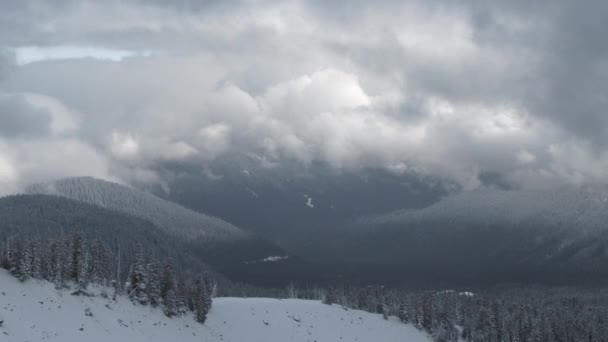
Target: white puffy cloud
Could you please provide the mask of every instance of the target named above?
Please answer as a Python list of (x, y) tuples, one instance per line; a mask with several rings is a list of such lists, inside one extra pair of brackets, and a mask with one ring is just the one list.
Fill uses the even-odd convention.
[(213, 124), (204, 127), (199, 131), (200, 139), (199, 145), (205, 150), (208, 157), (212, 158), (224, 152), (229, 148), (230, 140), (231, 128), (225, 124), (221, 123)]
[(110, 150), (113, 156), (119, 159), (131, 159), (136, 158), (139, 151), (139, 145), (135, 138), (129, 133), (122, 133), (115, 131), (111, 133)]

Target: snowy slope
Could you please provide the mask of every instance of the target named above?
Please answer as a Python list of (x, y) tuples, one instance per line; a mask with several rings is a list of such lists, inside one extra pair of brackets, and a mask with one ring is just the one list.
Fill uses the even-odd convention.
[(483, 190), (467, 192), (448, 197), (424, 209), (397, 211), (389, 214), (360, 219), (360, 223), (370, 225), (388, 223), (406, 223), (435, 221), (456, 222), (470, 222), (487, 224), (520, 225), (528, 223), (543, 224), (550, 226), (567, 226), (571, 229), (586, 230), (603, 229), (608, 218), (608, 185), (587, 185), (585, 186), (563, 186), (559, 188), (549, 190), (533, 189), (506, 191), (502, 190)]
[(33, 194), (42, 194), (62, 196), (103, 207), (109, 209), (124, 212), (148, 220), (169, 233), (188, 238), (226, 238), (243, 237), (247, 234), (235, 226), (218, 218), (202, 214), (165, 200), (148, 193), (118, 184), (88, 177), (76, 177), (59, 180), (54, 182), (31, 185), (26, 192)]
[[(431, 340), (410, 325), (405, 325), (393, 319), (386, 321), (379, 315), (353, 310), (346, 310), (338, 306), (328, 306), (315, 301), (295, 300), (224, 298), (215, 299), (208, 321), (203, 325), (196, 323), (191, 316), (166, 318), (159, 309), (134, 305), (124, 297), (114, 301), (97, 297), (78, 297), (70, 295), (68, 291), (58, 291), (49, 283), (30, 280), (21, 284), (4, 270), (0, 270), (0, 321), (5, 320), (0, 327), (0, 341), (13, 342), (20, 341), (86, 341), (90, 342), (121, 341), (140, 342), (167, 341), (286, 342), (337, 341), (427, 342)], [(84, 315), (88, 307), (93, 316)]]

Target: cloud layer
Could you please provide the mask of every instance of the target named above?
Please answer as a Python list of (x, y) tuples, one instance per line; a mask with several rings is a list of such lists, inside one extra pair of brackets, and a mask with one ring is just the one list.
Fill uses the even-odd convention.
[(535, 186), (568, 182), (608, 181), (608, 124), (606, 88), (608, 84), (608, 45), (605, 41), (607, 5), (599, 0), (577, 5), (569, 1), (525, 2), (468, 2), (384, 1), (373, 2), (271, 1), (60, 1), (8, 0), (0, 5), (0, 193), (14, 191), (28, 182), (70, 175), (85, 174), (127, 182), (133, 179), (155, 181), (160, 177), (152, 171), (159, 164), (178, 161), (204, 166), (226, 152), (256, 153), (272, 163), (295, 162), (306, 165), (318, 159), (338, 169), (378, 167), (401, 172), (417, 172), (453, 179), (466, 188), (480, 187), (495, 178), (510, 186)]

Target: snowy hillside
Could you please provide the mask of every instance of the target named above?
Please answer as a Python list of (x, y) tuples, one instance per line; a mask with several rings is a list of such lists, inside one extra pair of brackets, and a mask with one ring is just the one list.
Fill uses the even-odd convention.
[(594, 228), (603, 228), (608, 218), (608, 188), (604, 185), (597, 186), (564, 186), (560, 188), (549, 190), (540, 190), (536, 189), (507, 191), (499, 190), (484, 190), (468, 192), (449, 197), (427, 208), (416, 210), (403, 210), (384, 215), (363, 219), (359, 222), (367, 224), (422, 222), (427, 221), (464, 222), (474, 222), (480, 224), (521, 224), (528, 223), (543, 224), (554, 227), (567, 226), (571, 228), (590, 230)]
[(0, 269), (0, 321), (4, 321), (0, 326), (0, 340), (8, 342), (35, 341), (59, 341), (63, 342), (80, 341), (122, 341), (139, 342), (168, 341), (285, 342), (340, 341), (427, 342), (431, 340), (410, 325), (405, 325), (393, 319), (386, 321), (380, 315), (354, 310), (346, 310), (338, 306), (328, 306), (315, 301), (265, 299), (219, 298), (214, 300), (211, 312), (205, 325), (197, 324), (191, 316), (168, 318), (159, 310), (148, 306), (134, 305), (126, 299), (119, 297), (117, 301), (96, 297), (73, 296), (67, 291), (57, 291), (50, 283), (31, 280), (21, 283), (4, 271)]
[(62, 196), (114, 210), (127, 213), (150, 221), (167, 232), (188, 238), (225, 238), (242, 237), (247, 234), (235, 226), (220, 219), (202, 214), (157, 197), (151, 194), (118, 184), (87, 177), (65, 179), (49, 183), (31, 185), (26, 192), (34, 194), (45, 194)]

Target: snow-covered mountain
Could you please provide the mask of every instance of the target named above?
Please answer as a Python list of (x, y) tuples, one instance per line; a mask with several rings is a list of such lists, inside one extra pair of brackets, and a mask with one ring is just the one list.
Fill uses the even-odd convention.
[(608, 185), (586, 185), (584, 186), (565, 186), (548, 190), (534, 189), (506, 191), (502, 190), (483, 190), (467, 192), (448, 197), (426, 208), (417, 210), (403, 210), (373, 217), (363, 218), (360, 222), (368, 225), (398, 223), (406, 224), (421, 221), (431, 221), (468, 222), (479, 224), (501, 224), (520, 225), (532, 223), (549, 226), (557, 228), (565, 226), (579, 233), (583, 233), (598, 229), (604, 229), (608, 218)]
[(337, 255), (351, 261), (386, 266), (387, 274), (404, 274), (403, 279), (427, 279), (450, 282), (455, 280), (467, 284), (506, 282), (547, 282), (568, 284), (595, 283), (608, 281), (608, 225), (608, 187), (604, 185), (569, 186), (548, 190), (486, 190), (467, 192), (448, 197), (426, 208), (415, 210), (402, 210), (383, 215), (362, 218), (327, 238), (322, 256)]
[(116, 300), (99, 297), (72, 296), (68, 290), (56, 290), (52, 284), (43, 281), (29, 280), (23, 284), (3, 270), (0, 271), (0, 341), (12, 342), (33, 341), (52, 341), (65, 342), (78, 341), (103, 342), (110, 341), (152, 342), (156, 341), (261, 342), (364, 341), (403, 342), (431, 342), (430, 338), (410, 325), (401, 324), (395, 317), (385, 321), (381, 315), (354, 310), (347, 310), (337, 305), (329, 306), (316, 301), (251, 298), (216, 298), (208, 318), (204, 325), (199, 324), (189, 315), (167, 318), (159, 308), (134, 304), (120, 295)]
[(62, 196), (114, 210), (127, 213), (148, 220), (169, 233), (190, 239), (194, 238), (209, 239), (241, 238), (247, 235), (244, 231), (231, 224), (220, 219), (191, 210), (169, 201), (164, 200), (149, 193), (126, 186), (89, 177), (77, 177), (64, 179), (48, 183), (35, 184), (28, 187), (27, 192), (33, 194), (45, 194)]

